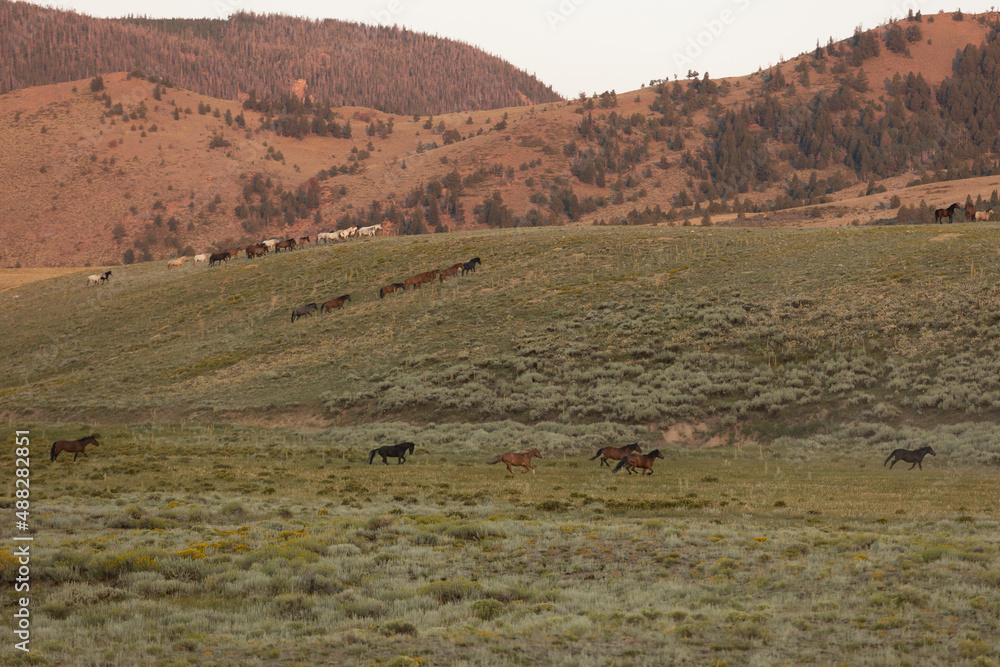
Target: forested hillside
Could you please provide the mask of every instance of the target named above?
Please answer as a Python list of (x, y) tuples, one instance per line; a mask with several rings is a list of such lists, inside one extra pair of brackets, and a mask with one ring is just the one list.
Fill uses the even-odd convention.
[(185, 88), (217, 98), (233, 100), (254, 90), (261, 97), (275, 97), (292, 89), (294, 83), (303, 79), (312, 98), (336, 105), (358, 105), (407, 114), (495, 108), (558, 100), (559, 96), (550, 87), (504, 61), (467, 44), (394, 27), (370, 26), (334, 20), (314, 21), (286, 16), (239, 12), (228, 19), (100, 19), (21, 2), (0, 1), (0, 93), (16, 89), (81, 79), (112, 71), (129, 71), (137, 67), (166, 78)]

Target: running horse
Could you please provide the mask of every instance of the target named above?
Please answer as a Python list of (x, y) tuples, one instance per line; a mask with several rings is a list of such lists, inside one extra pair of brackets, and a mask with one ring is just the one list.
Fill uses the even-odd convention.
[(947, 208), (935, 210), (935, 222), (940, 225), (943, 218), (948, 218), (950, 225), (953, 221), (952, 219), (956, 209), (960, 206), (957, 202)]
[(532, 449), (523, 453), (508, 452), (498, 456), (487, 463), (491, 465), (500, 462), (504, 462), (509, 473), (513, 474), (512, 465), (524, 467), (523, 473), (527, 473), (529, 470), (534, 474), (536, 469), (530, 464), (533, 457), (543, 458), (537, 449)]
[(466, 273), (471, 273), (476, 271), (476, 264), (482, 264), (480, 257), (475, 257), (470, 260), (462, 264), (461, 273), (462, 276), (466, 275)]
[(50, 453), (50, 461), (55, 462), (59, 453), (63, 451), (74, 453), (74, 462), (78, 455), (82, 453), (86, 458), (85, 446), (90, 445), (99, 446), (97, 438), (101, 436), (95, 434), (72, 441), (57, 441), (53, 443)]
[(599, 449), (593, 458), (588, 459), (591, 461), (601, 457), (601, 466), (611, 466), (606, 462), (610, 459), (615, 460), (620, 460), (632, 453), (641, 453), (641, 447), (636, 443), (620, 447), (614, 447), (608, 446)]
[(406, 442), (395, 445), (381, 447), (371, 450), (369, 456), (369, 465), (371, 465), (376, 455), (381, 457), (384, 464), (388, 466), (387, 457), (396, 457), (398, 460), (397, 465), (404, 463), (406, 459), (405, 456), (408, 450), (411, 455), (414, 453), (415, 444), (411, 442)]
[(916, 450), (896, 449), (890, 454), (883, 464), (884, 467), (891, 459), (890, 470), (899, 460), (912, 463), (909, 470), (919, 466), (920, 470), (922, 470), (921, 462), (928, 453), (935, 457), (937, 455), (929, 445)]
[[(612, 471), (616, 473), (624, 466), (631, 475), (634, 471), (637, 474), (653, 474), (652, 466), (657, 458), (664, 458), (660, 451), (657, 449), (645, 454), (630, 454), (621, 459), (617, 467)], [(636, 469), (644, 469), (647, 473), (638, 473)]]

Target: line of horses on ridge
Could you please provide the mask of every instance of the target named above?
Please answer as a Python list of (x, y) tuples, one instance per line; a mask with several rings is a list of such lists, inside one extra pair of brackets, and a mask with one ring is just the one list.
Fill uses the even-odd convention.
[[(460, 272), (463, 276), (476, 270), (476, 266), (482, 264), (480, 257), (475, 257), (467, 262), (459, 262), (445, 269), (437, 269), (424, 272), (408, 278), (401, 282), (393, 283), (379, 289), (379, 298), (383, 299), (386, 295), (400, 290), (404, 291), (408, 288), (419, 289), (422, 284), (433, 282), (435, 278), (439, 278), (440, 282), (444, 283), (446, 277), (455, 276)], [(317, 312), (323, 313), (342, 308), (347, 302), (352, 300), (350, 294), (345, 294), (335, 299), (321, 304), (314, 302), (294, 308), (291, 314), (291, 323), (302, 317), (310, 316)]]
[[(967, 221), (989, 221), (993, 215), (993, 210), (989, 209), (986, 211), (977, 211), (976, 206), (971, 203), (967, 203), (964, 210)], [(935, 210), (935, 222), (940, 225), (945, 217), (948, 219), (949, 224), (952, 224), (955, 211), (960, 208), (960, 204), (954, 203), (946, 208), (940, 208)]]

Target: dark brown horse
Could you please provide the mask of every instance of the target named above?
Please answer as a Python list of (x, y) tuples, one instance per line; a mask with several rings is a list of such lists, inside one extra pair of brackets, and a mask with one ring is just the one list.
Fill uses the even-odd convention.
[(976, 206), (970, 202), (965, 205), (965, 211), (966, 221), (975, 221), (976, 213)]
[(275, 254), (283, 250), (294, 250), (296, 247), (296, 241), (293, 237), (275, 244)]
[(462, 266), (462, 263), (457, 263), (445, 269), (440, 270), (439, 275), (441, 284), (445, 281), (445, 278), (457, 275), (459, 270)]
[(919, 466), (922, 471), (922, 460), (928, 454), (935, 456), (937, 455), (930, 446), (925, 446), (917, 450), (895, 449), (888, 457), (883, 464), (884, 467), (891, 459), (890, 470), (899, 460), (912, 463), (909, 470)]
[(475, 257), (467, 262), (463, 263), (461, 271), (461, 275), (465, 275), (466, 273), (475, 272), (477, 264), (482, 264), (480, 257)]
[(957, 202), (945, 209), (935, 209), (935, 222), (940, 225), (943, 218), (948, 218), (950, 224), (952, 223), (952, 219), (955, 211), (960, 206)]
[(261, 244), (251, 244), (246, 247), (245, 252), (247, 259), (251, 259), (258, 256), (262, 256), (268, 253), (268, 248), (265, 244), (259, 243)]
[(404, 283), (394, 283), (389, 285), (382, 287), (379, 292), (380, 299), (384, 298), (385, 295), (395, 292), (397, 290), (405, 290), (405, 286)]
[(513, 474), (512, 465), (524, 467), (523, 473), (527, 473), (529, 470), (534, 474), (536, 469), (530, 464), (533, 457), (543, 458), (537, 449), (533, 449), (522, 453), (507, 452), (488, 462), (488, 464), (494, 464), (500, 462), (504, 462), (509, 473)]
[[(653, 464), (657, 458), (664, 458), (660, 451), (657, 449), (645, 454), (630, 454), (621, 459), (617, 467), (612, 472), (616, 472), (624, 467), (628, 470), (629, 474), (636, 472), (636, 474), (653, 474), (652, 468)], [(647, 473), (638, 473), (636, 469), (644, 469)]]
[(50, 452), (50, 460), (54, 462), (61, 451), (74, 452), (74, 462), (77, 458), (78, 454), (83, 454), (86, 458), (85, 446), (90, 445), (99, 446), (97, 439), (99, 435), (95, 434), (72, 441), (55, 441)]
[(312, 238), (309, 236), (303, 236), (298, 239), (298, 245), (304, 245), (312, 243)]
[(641, 447), (636, 443), (620, 447), (613, 447), (609, 446), (599, 449), (595, 456), (588, 460), (592, 461), (601, 456), (600, 466), (611, 466), (607, 462), (609, 459), (614, 460), (620, 460), (632, 453), (641, 453)]
[(228, 251), (223, 251), (225, 252), (212, 253), (209, 259), (209, 266), (213, 266), (218, 263), (228, 262), (230, 258), (230, 255)]
[(321, 313), (330, 311), (341, 308), (345, 305), (346, 302), (351, 300), (351, 297), (348, 293), (333, 300), (324, 303), (320, 310)]
[(381, 447), (371, 450), (369, 457), (369, 465), (371, 465), (376, 455), (380, 456), (384, 464), (388, 465), (387, 461), (387, 457), (397, 457), (397, 465), (405, 462), (405, 455), (408, 450), (411, 455), (414, 452), (415, 444), (411, 442), (405, 442), (395, 445)]

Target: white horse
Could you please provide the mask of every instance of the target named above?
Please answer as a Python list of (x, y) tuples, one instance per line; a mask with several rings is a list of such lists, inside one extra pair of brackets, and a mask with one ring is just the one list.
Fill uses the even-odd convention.
[(275, 246), (280, 240), (273, 238), (266, 240), (262, 241), (262, 244), (268, 247), (269, 250), (273, 252)]
[(975, 212), (975, 221), (989, 221), (993, 213), (992, 208), (984, 212)]
[(317, 235), (317, 243), (321, 241), (325, 243), (335, 240), (339, 235), (335, 232), (322, 232)]
[(339, 231), (339, 239), (344, 240), (356, 235), (359, 228), (355, 226)]
[(202, 263), (207, 263), (209, 259), (209, 254), (207, 253), (195, 255), (193, 260), (195, 264)]
[(88, 276), (88, 280), (87, 284), (88, 286), (100, 284), (102, 278), (102, 274), (93, 274)]
[(186, 255), (181, 257), (173, 260), (168, 261), (167, 266), (168, 270), (174, 268), (178, 268), (182, 267), (186, 260)]
[(379, 230), (381, 230), (382, 226), (380, 223), (375, 225), (369, 226), (358, 229), (358, 236), (374, 237)]

